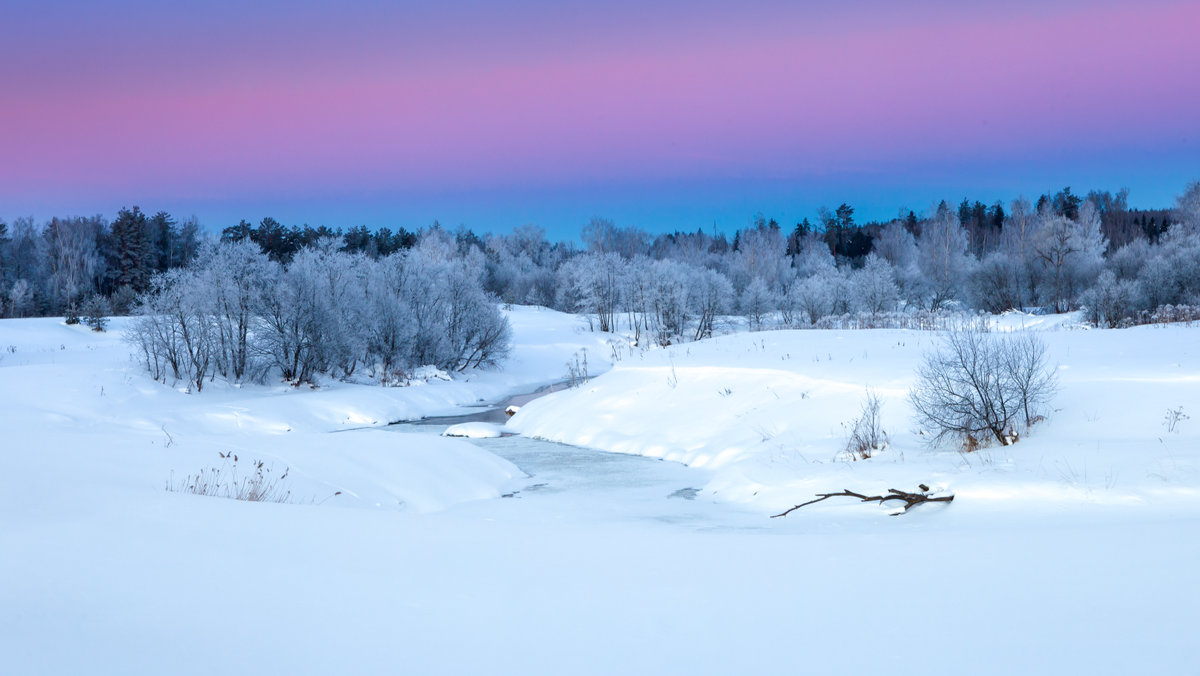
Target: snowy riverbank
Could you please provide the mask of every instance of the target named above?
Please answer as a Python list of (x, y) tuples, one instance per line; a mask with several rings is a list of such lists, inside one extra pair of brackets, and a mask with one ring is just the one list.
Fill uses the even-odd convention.
[(53, 319), (2, 320), (0, 326), (0, 422), (8, 435), (0, 478), (9, 497), (22, 496), (13, 505), (37, 505), (47, 493), (89, 494), (94, 490), (107, 494), (114, 487), (157, 495), (169, 480), (180, 481), (202, 469), (225, 466), (218, 453), (232, 453), (245, 460), (263, 460), (279, 472), (290, 467), (289, 482), (295, 501), (430, 511), (468, 500), (496, 497), (519, 472), (510, 465), (459, 440), (431, 438), (397, 449), (394, 438), (377, 436), (371, 429), (391, 422), (454, 413), (561, 379), (568, 359), (582, 346), (596, 345), (595, 369), (603, 370), (602, 341), (580, 330), (578, 319), (547, 310), (519, 308), (509, 313), (517, 336), (510, 368), (395, 388), (328, 382), (316, 389), (274, 385), (231, 386), (217, 380), (197, 396), (149, 380), (132, 360), (120, 332), (127, 320), (114, 320), (111, 331), (100, 334)]
[[(950, 673), (1186, 673), (1196, 662), (1187, 629), (1199, 619), (1200, 596), (1187, 563), (1200, 556), (1200, 480), (1196, 418), (1165, 430), (1163, 413), (1181, 405), (1193, 416), (1200, 375), (1194, 327), (1146, 327), (1124, 331), (1049, 330), (1043, 333), (1064, 384), (1051, 418), (1016, 446), (968, 455), (927, 449), (913, 432), (903, 400), (919, 354), (937, 338), (931, 333), (881, 331), (741, 334), (624, 357), (611, 373), (524, 406), (509, 427), (585, 445), (692, 463), (607, 462), (576, 448), (562, 454), (519, 438), (471, 441), (381, 429), (391, 419), (450, 413), (563, 377), (566, 362), (586, 345), (591, 373), (603, 370), (611, 348), (572, 317), (542, 310), (516, 309), (514, 358), (502, 371), (398, 390), (334, 383), (303, 392), (280, 386), (212, 387), (192, 396), (150, 381), (130, 361), (117, 333), (95, 334), (51, 320), (0, 320), (0, 608), (0, 652), (12, 673), (576, 673), (837, 673), (920, 667)], [(230, 451), (287, 468), (294, 504), (251, 503), (167, 492), (166, 482), (220, 463), (217, 453)], [(917, 481), (945, 482), (960, 497), (951, 506), (927, 505), (896, 519), (872, 505), (830, 500), (774, 520), (765, 515), (822, 490), (910, 487)], [(843, 422), (856, 415), (867, 386), (883, 395), (889, 449), (867, 462), (838, 460)], [(515, 445), (511, 462), (485, 450), (488, 443)], [(595, 466), (611, 467), (597, 482), (581, 480)], [(528, 463), (540, 476), (526, 477), (514, 463)]]
[[(1025, 319), (1045, 342), (1061, 386), (1047, 419), (1012, 447), (993, 446), (965, 456), (951, 448), (931, 448), (917, 431), (908, 397), (921, 355), (938, 343), (938, 333), (900, 330), (771, 332), (729, 335), (708, 341), (629, 355), (611, 372), (578, 388), (529, 403), (507, 426), (515, 432), (568, 444), (665, 458), (712, 470), (716, 475), (705, 491), (714, 499), (753, 505), (764, 511), (780, 510), (821, 492), (853, 488), (878, 493), (892, 487), (911, 490), (919, 483), (949, 487), (961, 497), (954, 511), (986, 510), (1002, 514), (1031, 508), (1060, 510), (1110, 506), (1152, 511), (1181, 509), (1200, 516), (1200, 424), (1183, 420), (1170, 431), (1164, 420), (1170, 410), (1200, 411), (1200, 327), (1160, 326), (1104, 331), (1064, 327), (1062, 318)], [(849, 462), (844, 450), (850, 423), (858, 417), (868, 389), (880, 397), (888, 447), (871, 459)], [(1018, 316), (998, 319), (1000, 330), (1016, 328), (1024, 319)], [(827, 503), (809, 510), (845, 512), (848, 505)]]

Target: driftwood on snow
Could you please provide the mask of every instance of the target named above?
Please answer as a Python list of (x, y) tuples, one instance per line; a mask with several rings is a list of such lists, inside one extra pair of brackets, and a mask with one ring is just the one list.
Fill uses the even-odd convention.
[(919, 492), (913, 493), (892, 489), (885, 495), (869, 496), (845, 489), (841, 492), (834, 493), (818, 494), (817, 498), (797, 505), (779, 514), (772, 515), (771, 518), (782, 517), (799, 508), (834, 497), (852, 497), (857, 498), (862, 502), (870, 502), (903, 501), (905, 506), (897, 514), (903, 514), (916, 505), (928, 502), (951, 502), (954, 498), (953, 494), (942, 496), (932, 496), (929, 487), (924, 484), (919, 484)]

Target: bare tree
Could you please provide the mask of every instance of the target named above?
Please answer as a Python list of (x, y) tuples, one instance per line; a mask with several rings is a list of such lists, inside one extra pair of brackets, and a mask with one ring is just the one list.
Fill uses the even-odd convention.
[(1009, 385), (1016, 394), (1026, 429), (1041, 419), (1041, 411), (1047, 406), (1057, 389), (1057, 380), (1054, 368), (1047, 361), (1044, 343), (1030, 332), (1010, 335), (999, 341), (1001, 363)]
[(935, 441), (953, 438), (961, 440), (969, 447), (993, 438), (1002, 445), (1009, 445), (1019, 437), (1015, 426), (1023, 420), (1026, 427), (1040, 419), (1040, 411), (1050, 400), (1056, 389), (1056, 380), (1046, 361), (1044, 344), (1032, 335), (999, 337), (976, 328), (949, 331), (939, 348), (926, 355), (918, 371), (918, 384), (908, 393), (919, 423), (935, 433)]

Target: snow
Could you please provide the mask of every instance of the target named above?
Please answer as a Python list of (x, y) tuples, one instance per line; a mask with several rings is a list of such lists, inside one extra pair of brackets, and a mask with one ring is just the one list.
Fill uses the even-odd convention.
[(503, 426), (498, 424), (483, 422), (472, 422), (470, 423), (462, 423), (450, 426), (443, 432), (443, 436), (452, 437), (461, 437), (477, 439), (490, 438), (497, 438), (501, 436), (503, 432)]
[[(1010, 511), (1012, 501), (1035, 502), (1044, 509), (1113, 504), (1144, 510), (1163, 509), (1164, 502), (1193, 511), (1200, 473), (1200, 425), (1181, 423), (1173, 434), (1164, 429), (1165, 413), (1181, 406), (1191, 411), (1200, 398), (1200, 350), (1195, 346), (1196, 327), (1173, 326), (1110, 331), (1072, 330), (1069, 318), (1043, 319), (1009, 316), (998, 318), (996, 331), (1032, 327), (1046, 343), (1050, 362), (1057, 364), (1061, 392), (1054, 401), (1055, 411), (1018, 444), (964, 455), (952, 449), (931, 449), (915, 427), (906, 397), (922, 353), (936, 345), (937, 333), (899, 330), (853, 331), (786, 331), (725, 336), (709, 341), (631, 354), (609, 373), (581, 387), (530, 402), (508, 422), (509, 429), (530, 436), (614, 452), (642, 454), (711, 469), (715, 475), (704, 491), (713, 499), (746, 504), (762, 511), (780, 511), (815, 494), (848, 488), (880, 494), (890, 488), (913, 491), (919, 483), (948, 486), (961, 498), (954, 511), (985, 508)], [(888, 437), (887, 448), (868, 461), (850, 462), (843, 451), (851, 423), (857, 417), (869, 389), (882, 399), (882, 426)], [(812, 514), (847, 508), (829, 501), (806, 509)]]
[[(514, 354), (506, 367), (398, 389), (329, 382), (316, 389), (212, 383), (198, 396), (150, 381), (129, 358), (118, 318), (103, 335), (53, 319), (0, 320), (0, 652), (10, 673), (684, 673), (839, 673), (902, 668), (951, 673), (1190, 673), (1197, 660), (1187, 629), (1200, 620), (1200, 589), (1187, 563), (1200, 556), (1200, 327), (1145, 327), (1116, 331), (1075, 330), (1075, 317), (997, 317), (998, 330), (1033, 326), (1047, 344), (1062, 385), (1051, 415), (1016, 445), (969, 454), (928, 447), (913, 429), (905, 399), (918, 359), (938, 336), (916, 331), (824, 331), (741, 333), (666, 349), (617, 351), (573, 316), (531, 308), (513, 308)], [(383, 427), (390, 421), (454, 414), (562, 379), (568, 359), (585, 346), (593, 378), (585, 384), (524, 403), (505, 428), (528, 436), (471, 440), (443, 438), (436, 426)], [(252, 503), (165, 491), (166, 483), (222, 463), (226, 451), (288, 469), (289, 504)], [(920, 483), (955, 492), (956, 500), (888, 517), (887, 508), (836, 497), (773, 520), (767, 516), (824, 492), (912, 490)], [(856, 416), (868, 387), (881, 396), (888, 449), (867, 461), (840, 460), (846, 422)], [(622, 454), (617, 456), (536, 443), (529, 435)], [(1191, 416), (1168, 432), (1164, 416), (1179, 407)]]

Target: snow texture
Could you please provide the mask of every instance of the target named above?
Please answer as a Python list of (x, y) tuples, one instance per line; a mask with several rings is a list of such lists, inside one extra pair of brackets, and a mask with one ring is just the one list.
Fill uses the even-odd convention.
[[(48, 319), (0, 320), (0, 648), (6, 673), (440, 673), (444, 674), (849, 673), (915, 669), (945, 673), (1192, 673), (1198, 660), (1189, 629), (1200, 620), (1200, 589), (1188, 564), (1200, 556), (1200, 358), (1195, 326), (1073, 331), (1075, 317), (1000, 316), (997, 329), (1037, 328), (1058, 368), (1061, 389), (1050, 416), (1013, 446), (966, 453), (926, 446), (905, 399), (921, 355), (938, 335), (907, 330), (744, 333), (658, 350), (615, 350), (576, 317), (528, 307), (509, 311), (516, 343), (506, 367), (400, 389), (322, 381), (318, 389), (208, 383), (200, 395), (152, 381), (131, 359), (117, 318), (103, 335)], [(537, 444), (517, 437), (471, 441), (384, 431), (386, 422), (454, 413), (559, 380), (580, 348), (588, 348), (591, 381), (524, 404), (507, 430), (587, 447), (688, 463), (691, 467), (543, 444), (535, 467), (619, 466), (608, 480), (583, 488), (544, 468), (532, 477), (495, 453), (533, 459), (492, 444)], [(251, 503), (164, 491), (167, 483), (221, 463), (227, 451), (289, 469), (290, 504)], [(767, 515), (825, 492), (914, 489), (919, 482), (957, 494), (953, 504), (923, 505), (898, 518), (874, 505), (831, 499), (772, 520)], [(880, 396), (889, 445), (869, 460), (844, 460), (845, 424), (858, 413), (868, 387)]]

